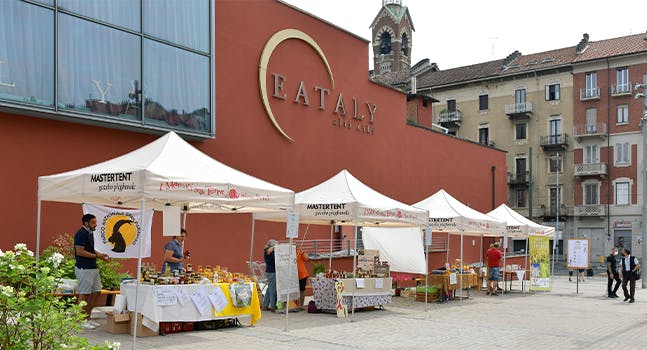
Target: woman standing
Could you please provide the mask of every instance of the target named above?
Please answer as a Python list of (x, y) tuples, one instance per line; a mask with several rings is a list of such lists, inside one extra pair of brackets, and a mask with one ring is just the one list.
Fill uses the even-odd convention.
[(264, 249), (264, 258), (266, 266), (266, 272), (268, 287), (264, 297), (262, 310), (274, 311), (276, 308), (277, 299), (276, 280), (275, 260), (274, 247), (278, 243), (276, 240), (270, 239), (266, 245)]

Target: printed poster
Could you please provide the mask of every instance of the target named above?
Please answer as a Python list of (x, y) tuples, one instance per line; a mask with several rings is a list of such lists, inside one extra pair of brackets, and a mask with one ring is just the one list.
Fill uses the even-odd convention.
[(95, 250), (99, 252), (108, 254), (110, 258), (138, 258), (139, 244), (143, 244), (142, 249), (142, 258), (151, 257), (151, 230), (153, 214), (153, 209), (144, 211), (144, 222), (142, 222), (141, 210), (132, 210), (117, 208), (112, 208), (99, 205), (83, 204), (83, 210), (84, 214), (90, 213), (96, 216), (97, 226), (93, 233), (94, 245)]
[(296, 246), (287, 244), (279, 244), (274, 247), (276, 273), (277, 299), (279, 301), (286, 301), (288, 292), (289, 292), (291, 300), (298, 299), (300, 290), (299, 292), (298, 276), (296, 260)]
[(569, 239), (567, 249), (567, 268), (574, 268), (589, 269), (589, 239)]
[(548, 237), (533, 236), (529, 236), (530, 271), (530, 290), (546, 291), (551, 289), (550, 280), (550, 243)]

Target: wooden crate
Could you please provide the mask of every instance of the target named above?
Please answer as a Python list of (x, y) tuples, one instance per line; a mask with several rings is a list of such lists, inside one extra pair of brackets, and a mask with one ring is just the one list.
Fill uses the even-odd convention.
[[(437, 292), (433, 293), (427, 293), (427, 301), (430, 302), (435, 302), (439, 301), (439, 298), (440, 294), (438, 290)], [(419, 301), (424, 302), (425, 300), (425, 293), (423, 292), (416, 292), (416, 301)]]

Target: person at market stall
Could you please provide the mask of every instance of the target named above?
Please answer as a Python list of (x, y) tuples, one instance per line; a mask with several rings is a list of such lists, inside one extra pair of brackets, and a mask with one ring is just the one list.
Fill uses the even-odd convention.
[[(608, 279), (608, 283), (607, 290), (609, 298), (616, 298), (620, 297), (616, 293), (620, 286), (621, 281), (619, 275), (617, 268), (617, 264), (616, 257), (618, 254), (618, 250), (615, 246), (611, 251), (611, 254), (606, 258), (606, 262)], [(612, 290), (613, 282), (615, 279), (615, 285)]]
[(264, 258), (266, 265), (266, 274), (268, 286), (264, 297), (262, 310), (276, 311), (277, 298), (276, 281), (275, 256), (274, 251), (274, 246), (278, 243), (276, 240), (270, 239), (267, 243), (264, 249)]
[(82, 226), (76, 233), (74, 237), (75, 275), (78, 281), (78, 285), (77, 290), (79, 303), (86, 302), (84, 307), (85, 319), (82, 328), (88, 330), (94, 329), (100, 324), (90, 320), (91, 312), (102, 289), (101, 280), (96, 262), (97, 258), (108, 261), (108, 255), (100, 252), (95, 251), (93, 233), (97, 225), (97, 221), (95, 216), (89, 213), (82, 216)]
[(183, 249), (183, 245), (187, 232), (185, 229), (181, 229), (180, 235), (176, 236), (164, 246), (164, 262), (162, 268), (162, 274), (166, 273), (168, 268), (170, 273), (174, 270), (178, 270), (178, 273), (183, 267), (184, 256)]
[[(622, 282), (622, 286), (625, 298), (623, 301), (629, 301), (629, 303), (634, 303), (635, 288), (635, 284), (637, 276), (637, 272), (640, 268), (640, 264), (638, 260), (635, 256), (631, 256), (630, 250), (626, 248), (622, 248), (622, 253), (624, 258), (621, 260), (622, 264), (622, 271), (623, 275)], [(627, 287), (628, 282), (630, 286), (629, 291)]]
[(304, 302), (305, 298), (305, 294), (306, 284), (309, 274), (308, 270), (305, 263), (309, 260), (308, 254), (299, 248), (297, 251), (297, 263), (299, 283), (300, 296), (299, 305), (300, 308), (305, 309)]
[(500, 245), (499, 242), (495, 242), (492, 248), (488, 249), (487, 254), (486, 252), (488, 271), (488, 290), (487, 295), (497, 295), (498, 283), (500, 272), (500, 265), (502, 257), (502, 253), (499, 249)]

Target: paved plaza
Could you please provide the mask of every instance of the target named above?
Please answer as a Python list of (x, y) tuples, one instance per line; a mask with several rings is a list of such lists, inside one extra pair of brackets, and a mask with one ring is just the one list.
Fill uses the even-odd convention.
[[(356, 312), (354, 322), (328, 314), (309, 314), (305, 312), (289, 313), (289, 331), (285, 331), (284, 315), (265, 313), (256, 326), (231, 328), (208, 331), (198, 331), (137, 339), (137, 349), (313, 349), (518, 349), (647, 349), (647, 291), (640, 289), (640, 280), (636, 293), (636, 302), (631, 304), (606, 297), (606, 276), (596, 276), (579, 285), (580, 294), (576, 294), (576, 284), (564, 276), (557, 276), (553, 291), (546, 293), (513, 293), (501, 296), (488, 296), (484, 293), (472, 292), (469, 300), (429, 304), (427, 312), (424, 303), (401, 297), (393, 297), (393, 303), (382, 310)], [(104, 326), (94, 331), (87, 331), (82, 334), (97, 343), (109, 340), (122, 342), (122, 349), (130, 349), (132, 337), (127, 335), (113, 335), (105, 332)], [(515, 280), (513, 288), (520, 288)]]

